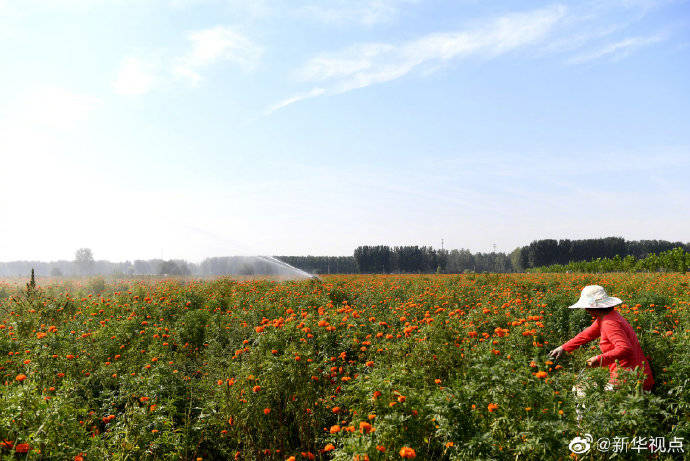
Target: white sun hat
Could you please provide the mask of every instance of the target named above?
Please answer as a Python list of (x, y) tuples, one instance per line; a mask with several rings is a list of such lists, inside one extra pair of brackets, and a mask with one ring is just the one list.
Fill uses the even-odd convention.
[(615, 306), (623, 302), (619, 298), (608, 296), (604, 288), (597, 285), (591, 285), (583, 287), (580, 298), (577, 303), (573, 304), (568, 308), (607, 308)]

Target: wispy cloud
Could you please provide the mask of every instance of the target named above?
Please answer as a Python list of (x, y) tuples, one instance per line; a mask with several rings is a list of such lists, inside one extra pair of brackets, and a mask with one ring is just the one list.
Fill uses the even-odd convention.
[(573, 52), (584, 47), (597, 40), (603, 39), (625, 28), (625, 24), (608, 24), (610, 25), (598, 26), (591, 28), (584, 27), (578, 28), (578, 32), (565, 34), (561, 37), (555, 37), (543, 46), (539, 54), (545, 55), (560, 54), (569, 52)]
[[(666, 0), (617, 0), (606, 3), (566, 6), (559, 4), (524, 12), (510, 13), (462, 30), (433, 33), (400, 43), (384, 42), (372, 42), (355, 44), (339, 51), (322, 53), (309, 59), (292, 74), (297, 81), (318, 85), (318, 91), (297, 94), (270, 107), (267, 113), (316, 95), (336, 94), (395, 80), (414, 73), (423, 77), (449, 64), (469, 58), (493, 59), (511, 52), (529, 49), (533, 58), (556, 54), (576, 54), (567, 60), (567, 64), (579, 64), (606, 57), (618, 60), (639, 49), (667, 39), (667, 34), (623, 38), (611, 43), (605, 43)], [(358, 6), (382, 11), (386, 8), (399, 8), (402, 1), (382, 1), (348, 3), (351, 12)], [(326, 11), (335, 18), (338, 7), (316, 7), (312, 5), (306, 9), (317, 15)], [(585, 53), (581, 51), (598, 44), (599, 48)]]
[(602, 58), (609, 57), (616, 60), (624, 58), (637, 49), (651, 45), (662, 41), (668, 38), (663, 34), (659, 34), (652, 36), (645, 36), (631, 37), (612, 43), (606, 45), (596, 50), (586, 53), (578, 55), (568, 59), (566, 63), (573, 64), (580, 64), (595, 60)]
[(509, 14), (498, 18), (477, 29), (431, 34), (397, 45), (382, 43), (368, 43), (356, 45), (338, 53), (320, 55), (309, 60), (297, 73), (298, 79), (308, 82), (329, 82), (331, 92), (338, 93), (394, 80), (404, 76), (415, 70), (423, 70), (436, 65), (471, 56), (493, 58), (498, 56), (540, 41), (547, 37), (554, 27), (565, 16), (566, 8), (561, 5), (524, 13)]
[(324, 94), (326, 90), (322, 88), (315, 88), (310, 91), (302, 93), (297, 94), (291, 97), (285, 99), (273, 105), (267, 109), (264, 113), (264, 115), (268, 115), (289, 105), (303, 100), (316, 97)]
[(189, 33), (187, 37), (192, 46), (191, 50), (180, 58), (174, 60), (174, 73), (189, 79), (195, 85), (199, 83), (202, 78), (199, 72), (218, 62), (231, 62), (246, 70), (252, 70), (258, 62), (262, 53), (262, 48), (240, 33), (228, 27), (219, 26), (208, 29)]
[(212, 28), (190, 32), (186, 35), (189, 46), (188, 52), (178, 56), (172, 55), (161, 56), (160, 54), (150, 53), (146, 56), (130, 56), (123, 59), (113, 86), (116, 93), (127, 95), (142, 95), (179, 80), (184, 80), (197, 87), (203, 79), (203, 73), (213, 66), (223, 62), (233, 64), (245, 71), (251, 71), (260, 60), (263, 49), (243, 34), (227, 26), (217, 26)]

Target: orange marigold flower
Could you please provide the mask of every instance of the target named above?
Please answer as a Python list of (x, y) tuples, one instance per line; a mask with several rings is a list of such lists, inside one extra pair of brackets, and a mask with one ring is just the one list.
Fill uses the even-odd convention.
[(378, 450), (380, 452), (384, 453), (386, 450), (386, 448), (382, 445), (378, 445), (376, 446), (376, 450)]
[(498, 408), (498, 405), (494, 403), (489, 403), (487, 408), (489, 412), (493, 412), (494, 410)]
[(270, 408), (264, 408), (263, 412), (264, 412), (265, 415), (268, 415), (270, 412), (271, 411)]
[(30, 445), (26, 443), (20, 443), (22, 444), (17, 444), (14, 448), (16, 453), (27, 453), (30, 449)]
[(327, 452), (331, 451), (331, 450), (335, 449), (335, 446), (333, 444), (329, 443), (324, 447), (324, 451)]
[(399, 453), (402, 458), (408, 459), (412, 459), (416, 457), (416, 453), (415, 450), (409, 447), (402, 447)]
[(548, 373), (544, 371), (539, 371), (535, 373), (535, 376), (538, 378), (544, 378), (548, 376)]
[(340, 432), (341, 428), (339, 425), (333, 425), (332, 427), (331, 425), (329, 432), (332, 434)]
[(373, 430), (373, 428), (370, 423), (364, 421), (359, 423), (360, 432), (368, 434), (369, 433)]
[(26, 375), (22, 373), (23, 374), (18, 374), (15, 379), (20, 382), (24, 381), (27, 377)]

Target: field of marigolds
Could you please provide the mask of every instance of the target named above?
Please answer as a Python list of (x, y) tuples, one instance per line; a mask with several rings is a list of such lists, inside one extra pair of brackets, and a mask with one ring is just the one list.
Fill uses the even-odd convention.
[[(690, 276), (675, 274), (468, 274), (436, 275), (330, 276), (320, 280), (286, 282), (215, 280), (41, 280), (33, 290), (24, 280), (0, 282), (0, 459), (132, 460), (137, 459), (350, 460), (603, 459), (684, 459), (690, 447)], [(597, 340), (552, 364), (545, 355), (591, 323), (585, 311), (567, 309), (587, 284), (598, 284), (625, 302), (616, 308), (629, 320), (652, 363), (656, 384), (651, 394), (644, 394), (632, 371), (615, 391), (602, 391), (609, 370), (584, 368)], [(589, 451), (578, 456), (569, 449), (569, 441), (588, 433), (594, 438), (664, 439), (676, 441), (676, 450)], [(572, 388), (576, 381), (599, 385), (587, 395), (580, 423)]]

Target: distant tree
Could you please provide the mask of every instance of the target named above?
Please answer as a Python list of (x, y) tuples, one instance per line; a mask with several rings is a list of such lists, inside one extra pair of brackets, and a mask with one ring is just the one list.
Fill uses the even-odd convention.
[(144, 275), (151, 274), (152, 272), (150, 265), (148, 261), (140, 260), (135, 260), (134, 263), (134, 273), (140, 275)]
[(36, 284), (35, 279), (34, 269), (32, 267), (30, 277), (30, 281), (26, 284), (27, 294), (29, 295), (35, 291)]
[(447, 272), (448, 263), (449, 257), (449, 251), (445, 249), (441, 249), (436, 251), (437, 261), (437, 272), (443, 273)]
[(522, 251), (522, 248), (518, 247), (510, 253), (510, 259), (514, 272), (521, 272), (525, 270), (527, 266), (526, 253)]
[(551, 239), (546, 239), (542, 240), (534, 241), (529, 245), (528, 259), (530, 267), (542, 266), (552, 264), (558, 259), (557, 253), (558, 247), (558, 241)]
[(353, 273), (357, 272), (356, 262), (353, 256), (276, 256), (276, 258), (292, 266), (313, 274), (336, 274)]
[(74, 262), (77, 267), (78, 271), (80, 275), (89, 275), (92, 271), (95, 263), (91, 249), (87, 248), (81, 248), (76, 251), (75, 256)]
[(50, 275), (55, 277), (59, 277), (63, 276), (63, 274), (60, 268), (58, 267), (53, 267), (50, 272)]
[(385, 245), (371, 246), (364, 245), (356, 248), (353, 255), (357, 266), (358, 272), (363, 273), (387, 273), (391, 272), (393, 259), (391, 248)]
[(159, 264), (158, 269), (158, 275), (189, 275), (190, 273), (189, 269), (184, 261), (167, 260), (169, 261), (163, 261)]

